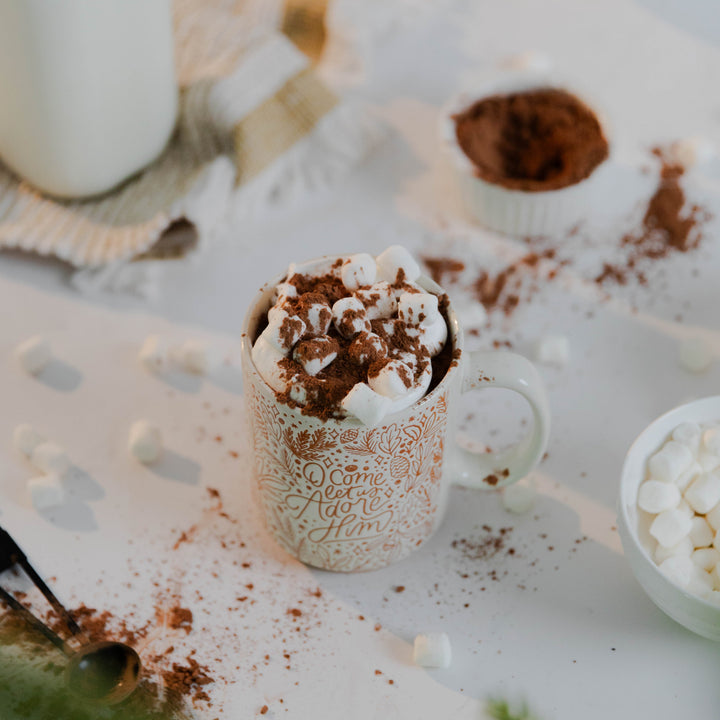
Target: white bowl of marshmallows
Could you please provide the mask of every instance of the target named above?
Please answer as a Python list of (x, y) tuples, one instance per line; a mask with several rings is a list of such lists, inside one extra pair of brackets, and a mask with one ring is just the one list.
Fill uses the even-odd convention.
[(618, 505), (618, 527), (626, 556), (636, 577), (653, 602), (672, 618), (692, 631), (709, 639), (720, 641), (720, 396), (713, 396), (682, 405), (663, 415), (648, 426), (634, 442), (627, 455), (622, 472)]

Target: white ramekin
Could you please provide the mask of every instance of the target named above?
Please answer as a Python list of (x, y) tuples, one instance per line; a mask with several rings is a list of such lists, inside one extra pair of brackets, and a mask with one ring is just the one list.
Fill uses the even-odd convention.
[(675, 427), (683, 422), (690, 421), (699, 423), (714, 422), (720, 420), (720, 396), (712, 396), (680, 406), (664, 414), (649, 425), (634, 442), (627, 454), (622, 471), (617, 511), (619, 533), (627, 559), (635, 576), (652, 601), (669, 616), (690, 630), (711, 640), (720, 641), (720, 606), (688, 592), (670, 581), (659, 569), (652, 557), (652, 538), (649, 533), (649, 520), (637, 508), (637, 499), (639, 486), (646, 476), (646, 464), (651, 455), (658, 451)]
[(596, 103), (590, 101), (585, 93), (577, 91), (572, 84), (549, 73), (536, 71), (505, 72), (456, 95), (444, 108), (441, 115), (441, 139), (456, 177), (464, 204), (468, 212), (488, 229), (518, 237), (558, 234), (571, 228), (587, 216), (592, 205), (599, 179), (609, 166), (609, 156), (586, 178), (572, 185), (560, 189), (538, 192), (509, 189), (478, 177), (475, 166), (465, 154), (457, 140), (454, 116), (486, 97), (549, 87), (566, 90), (579, 99), (593, 111), (599, 121), (611, 153), (612, 147), (607, 118)]

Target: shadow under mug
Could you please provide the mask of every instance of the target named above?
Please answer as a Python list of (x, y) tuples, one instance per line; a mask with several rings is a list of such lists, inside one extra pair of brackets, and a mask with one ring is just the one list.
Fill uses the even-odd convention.
[[(320, 420), (280, 401), (255, 368), (250, 353), (259, 325), (273, 301), (273, 291), (281, 276), (262, 288), (245, 317), (242, 338), (242, 362), (246, 404), (253, 440), (256, 489), (268, 529), (283, 549), (306, 564), (333, 571), (350, 572), (377, 569), (396, 562), (421, 546), (437, 530), (446, 509), (449, 486), (454, 483), (474, 488), (497, 488), (520, 480), (538, 464), (546, 449), (550, 428), (550, 415), (544, 385), (536, 369), (526, 358), (506, 351), (468, 352), (463, 349), (463, 334), (452, 306), (447, 307), (448, 336), (457, 357), (437, 386), (414, 405), (385, 417), (376, 427), (367, 427), (354, 418)], [(453, 415), (460, 394), (479, 388), (505, 388), (521, 394), (532, 408), (533, 422), (530, 431), (520, 442), (498, 453), (472, 453), (456, 445)], [(425, 276), (417, 283), (427, 291), (440, 295), (443, 289)]]

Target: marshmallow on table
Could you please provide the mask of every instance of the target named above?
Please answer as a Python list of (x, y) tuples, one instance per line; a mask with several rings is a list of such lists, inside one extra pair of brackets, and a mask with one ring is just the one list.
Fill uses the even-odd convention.
[(363, 331), (370, 331), (371, 327), (367, 315), (364, 304), (357, 297), (346, 297), (340, 299), (335, 302), (332, 308), (333, 322), (339, 334), (346, 338), (350, 338)]
[(39, 444), (33, 449), (30, 455), (30, 461), (36, 468), (44, 473), (49, 474), (63, 475), (68, 471), (71, 465), (70, 460), (64, 448), (57, 444), (52, 442), (47, 441)]
[(653, 521), (649, 530), (650, 534), (664, 547), (668, 548), (673, 546), (680, 542), (684, 537), (688, 536), (692, 525), (691, 518), (681, 511), (677, 509), (670, 509), (658, 514)]
[(65, 492), (61, 482), (60, 477), (56, 474), (48, 474), (30, 479), (27, 483), (27, 488), (31, 498), (34, 507), (38, 510), (46, 510), (63, 504), (65, 500)]
[(375, 280), (377, 273), (377, 266), (375, 260), (371, 255), (364, 253), (348, 256), (341, 266), (341, 279), (346, 289), (352, 291), (364, 286), (371, 285)]
[(504, 507), (507, 511), (518, 514), (522, 514), (528, 512), (534, 507), (537, 493), (533, 486), (520, 481), (503, 488), (502, 501)]
[(356, 383), (341, 402), (342, 407), (348, 414), (353, 416), (365, 425), (371, 427), (378, 424), (387, 413), (390, 406), (390, 399), (375, 392), (365, 383)]
[(359, 289), (353, 294), (362, 302), (365, 307), (368, 319), (372, 320), (389, 318), (393, 316), (398, 308), (398, 300), (394, 291), (390, 284), (386, 281), (380, 281), (372, 285), (368, 288)]
[(704, 372), (709, 368), (713, 358), (713, 354), (711, 349), (705, 341), (699, 338), (691, 338), (682, 341), (679, 346), (678, 357), (681, 367), (689, 372), (697, 374)]
[(15, 350), (15, 354), (21, 366), (28, 374), (35, 375), (39, 374), (48, 364), (51, 358), (51, 349), (49, 344), (43, 336), (38, 335), (29, 338), (18, 345)]
[(438, 309), (438, 296), (428, 293), (409, 293), (405, 292), (400, 297), (398, 303), (398, 315), (400, 319), (407, 324), (412, 325), (419, 325), (422, 327), (428, 327), (434, 324), (438, 319), (442, 319)]
[(146, 338), (139, 352), (138, 357), (141, 364), (151, 373), (161, 373), (167, 365), (168, 361), (168, 347), (158, 335), (151, 335)]
[(651, 457), (648, 463), (648, 468), (653, 479), (659, 480), (665, 482), (674, 482), (680, 475), (685, 470), (690, 466), (693, 460), (693, 456), (690, 450), (686, 445), (673, 441), (669, 441), (656, 453)]
[(268, 323), (255, 344), (261, 339), (267, 342), (277, 349), (283, 355), (288, 357), (293, 347), (300, 339), (305, 332), (306, 326), (303, 320), (296, 315), (290, 313), (284, 308), (280, 308), (278, 312), (273, 314)]
[(293, 359), (300, 364), (308, 375), (315, 376), (322, 370), (333, 362), (337, 356), (337, 352), (339, 347), (336, 340), (327, 336), (309, 339), (300, 341), (295, 347), (293, 354)]
[(544, 335), (537, 343), (535, 349), (535, 358), (537, 362), (544, 364), (560, 367), (567, 365), (569, 358), (569, 343), (568, 338), (562, 335)]
[(151, 463), (158, 459), (162, 453), (162, 437), (159, 428), (146, 420), (138, 420), (131, 426), (129, 434), (128, 447), (130, 454), (142, 463), (147, 464)]
[(18, 450), (28, 457), (30, 457), (37, 446), (45, 442), (45, 439), (39, 434), (28, 424), (20, 424), (13, 430), (13, 444)]
[(398, 274), (401, 270), (404, 276), (403, 280), (407, 282), (413, 282), (419, 278), (421, 274), (421, 270), (419, 265), (407, 249), (399, 245), (392, 245), (376, 257), (377, 269), (379, 278), (394, 284), (398, 278)]
[(702, 435), (701, 427), (697, 423), (691, 422), (684, 422), (677, 426), (672, 433), (672, 439), (688, 446), (693, 453), (697, 453), (700, 446)]
[(413, 655), (413, 659), (416, 664), (422, 667), (437, 668), (446, 668), (450, 665), (452, 656), (449, 638), (446, 633), (428, 633), (426, 634), (419, 634), (414, 638)]
[(468, 328), (476, 328), (484, 325), (487, 321), (487, 312), (484, 306), (479, 302), (472, 302), (455, 307), (459, 322), (462, 326)]
[(412, 387), (414, 378), (413, 374), (409, 367), (400, 361), (394, 359), (389, 361), (380, 369), (378, 373), (368, 377), (368, 383), (371, 389), (377, 393), (391, 399), (395, 399), (407, 394)]
[(650, 513), (656, 514), (676, 507), (680, 501), (681, 495), (679, 488), (675, 484), (654, 480), (648, 480), (640, 486), (638, 494), (638, 506), (643, 510)]
[(216, 351), (203, 341), (190, 339), (184, 342), (178, 350), (177, 356), (182, 368), (187, 372), (198, 375), (205, 375), (213, 371), (219, 363)]

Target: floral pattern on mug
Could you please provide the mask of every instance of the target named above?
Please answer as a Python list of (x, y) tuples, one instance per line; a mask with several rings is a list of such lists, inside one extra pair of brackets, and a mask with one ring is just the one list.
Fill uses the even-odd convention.
[(347, 428), (347, 421), (324, 421), (303, 415), (300, 411), (281, 404), (251, 384), (248, 397), (254, 444), (255, 466), (260, 497), (270, 531), (286, 550), (303, 562), (330, 570), (349, 572), (383, 567), (408, 555), (432, 534), (439, 512), (443, 456), (448, 418), (446, 393), (440, 393), (432, 401), (421, 404), (410, 415), (374, 428), (358, 427)]

